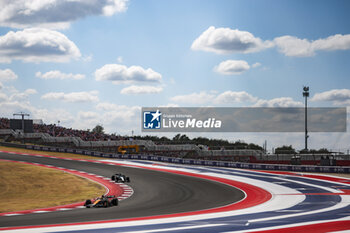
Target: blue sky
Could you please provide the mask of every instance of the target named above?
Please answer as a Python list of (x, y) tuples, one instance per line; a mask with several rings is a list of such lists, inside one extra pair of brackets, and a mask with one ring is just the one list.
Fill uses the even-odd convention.
[[(31, 1), (17, 0), (10, 3), (0, 1), (0, 97), (1, 117), (12, 117), (13, 113), (21, 111), (30, 113), (33, 118), (42, 119), (46, 123), (58, 123), (71, 128), (90, 129), (101, 123), (108, 132), (122, 134), (140, 133), (140, 106), (178, 106), (271, 107), (288, 107), (303, 106), (302, 89), (304, 85), (310, 86), (310, 107), (346, 107), (350, 105), (350, 15), (350, 2), (333, 0), (301, 1), (296, 0), (272, 1), (222, 1), (159, 1), (122, 0), (82, 1)], [(240, 140), (261, 144), (266, 139), (271, 147), (293, 144), (300, 150), (303, 146), (302, 134), (226, 134), (204, 135), (232, 140)], [(310, 137), (311, 148), (325, 147), (344, 150), (350, 149), (348, 133), (336, 134), (315, 134)], [(201, 136), (193, 133), (189, 136)]]

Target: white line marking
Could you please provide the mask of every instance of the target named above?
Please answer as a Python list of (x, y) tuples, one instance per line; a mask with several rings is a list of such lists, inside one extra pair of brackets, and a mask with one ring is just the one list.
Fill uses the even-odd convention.
[(12, 214), (6, 214), (2, 216), (12, 216), (23, 215), (18, 213), (14, 213)]
[(206, 224), (204, 225), (189, 226), (183, 227), (166, 228), (160, 229), (149, 230), (133, 231), (128, 231), (128, 233), (147, 233), (162, 232), (169, 231), (186, 230), (192, 229), (205, 228), (214, 227), (223, 226), (227, 224)]
[(337, 204), (333, 206), (321, 209), (314, 210), (312, 211), (308, 211), (301, 213), (287, 215), (271, 217), (250, 220), (248, 221), (252, 223), (255, 222), (262, 222), (274, 220), (300, 216), (307, 215), (315, 214), (329, 211), (334, 210), (339, 208), (343, 208), (350, 205), (350, 197), (348, 196), (340, 196), (342, 197), (342, 201)]
[(53, 212), (51, 211), (47, 211), (42, 210), (38, 211), (31, 212), (34, 213), (42, 213)]

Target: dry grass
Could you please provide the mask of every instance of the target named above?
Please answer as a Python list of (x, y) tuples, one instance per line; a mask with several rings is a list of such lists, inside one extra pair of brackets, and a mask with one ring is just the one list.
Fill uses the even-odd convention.
[(103, 187), (95, 183), (88, 180), (65, 172), (59, 171), (53, 169), (30, 165), (17, 163), (0, 161), (0, 199), (2, 203), (0, 206), (0, 212), (8, 212), (56, 206), (80, 202), (90, 198), (102, 195), (106, 191)]
[(94, 159), (96, 160), (101, 159), (105, 159), (103, 158), (81, 155), (77, 154), (69, 153), (53, 152), (41, 151), (25, 149), (9, 147), (0, 146), (0, 150), (7, 151), (17, 152), (21, 153), (38, 154), (54, 156), (64, 158), (68, 158), (87, 159)]

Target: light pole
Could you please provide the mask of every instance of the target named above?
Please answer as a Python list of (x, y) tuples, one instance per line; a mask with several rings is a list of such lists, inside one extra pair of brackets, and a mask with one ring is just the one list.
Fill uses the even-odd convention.
[(303, 97), (305, 97), (305, 151), (309, 150), (308, 149), (307, 140), (309, 136), (308, 137), (307, 122), (307, 97), (309, 97), (309, 88), (308, 86), (304, 86), (303, 89)]

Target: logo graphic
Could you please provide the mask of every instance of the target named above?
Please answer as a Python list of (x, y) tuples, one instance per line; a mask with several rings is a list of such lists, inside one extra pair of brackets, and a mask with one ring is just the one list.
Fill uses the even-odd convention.
[(143, 128), (146, 129), (160, 129), (161, 127), (161, 117), (162, 113), (158, 110), (156, 111), (144, 111), (143, 114)]

